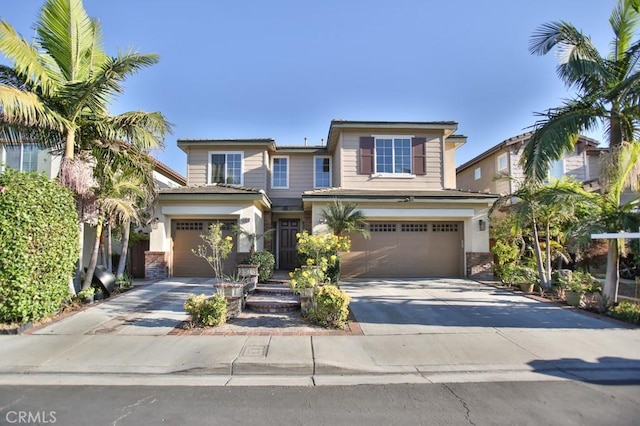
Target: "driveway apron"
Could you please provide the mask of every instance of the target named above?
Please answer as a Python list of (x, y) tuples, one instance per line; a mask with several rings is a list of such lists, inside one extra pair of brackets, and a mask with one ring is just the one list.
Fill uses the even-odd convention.
[(613, 329), (619, 327), (607, 321), (549, 303), (541, 302), (507, 290), (464, 279), (441, 278), (437, 279), (354, 279), (341, 282), (341, 286), (352, 298), (350, 306), (365, 335), (433, 334), (507, 331), (539, 329), (552, 330), (559, 329)]

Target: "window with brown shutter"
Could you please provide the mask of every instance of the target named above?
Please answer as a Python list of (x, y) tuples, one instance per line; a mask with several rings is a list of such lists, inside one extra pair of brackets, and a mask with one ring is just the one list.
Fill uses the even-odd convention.
[(374, 169), (374, 164), (375, 148), (374, 137), (360, 137), (359, 162), (359, 174), (372, 174)]

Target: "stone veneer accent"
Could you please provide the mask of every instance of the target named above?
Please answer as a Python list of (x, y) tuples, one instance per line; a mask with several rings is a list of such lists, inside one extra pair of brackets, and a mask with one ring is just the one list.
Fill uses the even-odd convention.
[(313, 230), (312, 215), (312, 211), (309, 210), (304, 212), (304, 215), (302, 227), (303, 230), (307, 230), (311, 234)]
[[(274, 242), (276, 238), (275, 233), (271, 233), (268, 237), (263, 239), (263, 246), (264, 250), (271, 251), (269, 252), (273, 253)], [(272, 217), (272, 213), (268, 211), (263, 212), (264, 233), (272, 229), (273, 229)]]
[(490, 280), (494, 279), (493, 270), (493, 254), (488, 252), (467, 252), (466, 255), (467, 273), (467, 277), (477, 279), (485, 279)]
[(167, 268), (167, 264), (165, 256), (165, 252), (145, 251), (145, 279), (158, 279), (167, 278), (168, 274)]

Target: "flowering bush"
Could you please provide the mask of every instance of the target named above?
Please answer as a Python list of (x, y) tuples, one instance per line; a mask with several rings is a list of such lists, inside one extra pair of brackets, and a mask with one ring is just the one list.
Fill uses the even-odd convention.
[(211, 266), (214, 271), (214, 276), (219, 279), (223, 277), (223, 260), (227, 258), (233, 247), (232, 236), (223, 237), (222, 230), (223, 224), (219, 222), (210, 225), (208, 234), (202, 235), (200, 236), (205, 244), (199, 245), (197, 249), (192, 249), (193, 254), (205, 260)]
[(202, 294), (198, 296), (194, 294), (190, 294), (184, 304), (184, 308), (188, 314), (190, 314), (192, 319), (192, 323), (199, 326), (217, 326), (226, 323), (227, 302), (224, 296), (220, 294), (216, 294), (209, 298)]
[(314, 293), (314, 307), (309, 314), (309, 318), (315, 322), (326, 327), (342, 328), (345, 326), (348, 314), (348, 309), (350, 298), (346, 293), (335, 286), (331, 285), (324, 286), (315, 288)]
[(298, 293), (304, 288), (315, 287), (316, 285), (331, 281), (331, 276), (327, 273), (329, 269), (336, 265), (339, 259), (337, 253), (339, 251), (348, 251), (350, 248), (350, 241), (348, 237), (338, 236), (328, 233), (314, 235), (310, 235), (307, 231), (295, 235), (298, 239), (298, 251), (300, 255), (306, 258), (305, 265), (301, 268), (297, 268), (289, 274), (291, 278), (290, 283), (293, 290)]

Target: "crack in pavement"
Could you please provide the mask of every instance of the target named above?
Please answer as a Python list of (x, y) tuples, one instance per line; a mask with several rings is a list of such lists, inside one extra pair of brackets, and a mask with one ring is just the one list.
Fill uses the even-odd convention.
[(457, 395), (453, 389), (446, 384), (442, 384), (442, 386), (446, 389), (458, 400), (465, 410), (465, 417), (469, 424), (476, 426), (474, 422), (470, 420), (470, 410), (468, 406), (464, 400), (459, 396)]
[(129, 409), (131, 409), (128, 411), (113, 422), (113, 426), (116, 426), (119, 421), (122, 420), (132, 414), (135, 408), (148, 401), (151, 400), (149, 403), (152, 404), (156, 402), (157, 398), (150, 396), (143, 398), (132, 404), (127, 405), (122, 408), (123, 411)]

